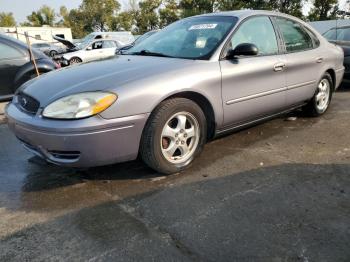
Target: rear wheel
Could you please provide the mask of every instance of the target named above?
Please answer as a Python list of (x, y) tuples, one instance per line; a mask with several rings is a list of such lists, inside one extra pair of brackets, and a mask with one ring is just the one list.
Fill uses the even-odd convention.
[(305, 107), (304, 109), (307, 114), (315, 117), (323, 115), (327, 110), (329, 107), (331, 101), (334, 88), (332, 79), (329, 73), (326, 73), (322, 78), (318, 85), (316, 92), (314, 96)]
[(178, 172), (189, 166), (193, 160), (201, 151), (206, 141), (207, 128), (205, 115), (199, 106), (195, 103), (188, 99), (182, 98), (174, 98), (162, 102), (154, 111), (151, 115), (145, 127), (141, 143), (140, 153), (144, 162), (152, 168), (164, 174), (169, 174)]
[(71, 65), (80, 63), (83, 61), (81, 59), (77, 57), (74, 57), (70, 59), (69, 64)]

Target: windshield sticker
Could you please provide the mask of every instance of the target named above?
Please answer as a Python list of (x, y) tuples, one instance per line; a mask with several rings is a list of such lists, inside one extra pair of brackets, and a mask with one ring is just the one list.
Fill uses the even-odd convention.
[(200, 30), (211, 29), (215, 29), (217, 26), (217, 24), (198, 24), (200, 25), (195, 25), (191, 26), (188, 30), (190, 31), (191, 30)]

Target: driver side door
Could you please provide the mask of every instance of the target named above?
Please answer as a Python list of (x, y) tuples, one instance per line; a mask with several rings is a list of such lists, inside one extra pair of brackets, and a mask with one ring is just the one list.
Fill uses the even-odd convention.
[(281, 50), (275, 29), (269, 16), (255, 16), (243, 21), (235, 31), (226, 50), (235, 49), (239, 44), (248, 43), (256, 45), (260, 53), (256, 56), (242, 56), (231, 59), (223, 59), (220, 63), (222, 74), (222, 94), (224, 113), (224, 128), (228, 129), (232, 126), (247, 123), (279, 111), (285, 107), (286, 103), (286, 78), (285, 73), (286, 65), (285, 56), (280, 54)]

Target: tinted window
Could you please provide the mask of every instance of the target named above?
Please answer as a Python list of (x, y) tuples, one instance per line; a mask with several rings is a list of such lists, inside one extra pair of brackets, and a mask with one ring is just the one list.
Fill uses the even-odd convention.
[(286, 47), (287, 52), (296, 52), (298, 51), (305, 50), (313, 48), (313, 43), (311, 38), (307, 32), (305, 30), (302, 25), (294, 21), (287, 19), (278, 17), (276, 19), (280, 28), (281, 29), (284, 40)]
[(338, 41), (350, 41), (350, 28), (341, 28), (337, 30), (336, 37)]
[(320, 43), (320, 41), (316, 35), (315, 33), (308, 29), (309, 28), (304, 27), (305, 29), (308, 33), (312, 39), (313, 43), (314, 43), (314, 47), (319, 47)]
[(336, 40), (336, 30), (334, 29), (332, 29), (328, 31), (323, 35), (326, 39), (331, 40)]
[(23, 56), (18, 50), (14, 48), (9, 46), (2, 43), (0, 43), (0, 60), (8, 59), (12, 59), (21, 57)]
[(115, 42), (113, 41), (104, 41), (103, 44), (103, 48), (116, 48), (117, 46)]
[(269, 55), (278, 53), (278, 45), (276, 35), (274, 29), (270, 20), (268, 17), (256, 17), (248, 20), (241, 25), (235, 33), (231, 40), (231, 48), (234, 49), (240, 44), (245, 43), (250, 43), (255, 45), (258, 47), (260, 55)]

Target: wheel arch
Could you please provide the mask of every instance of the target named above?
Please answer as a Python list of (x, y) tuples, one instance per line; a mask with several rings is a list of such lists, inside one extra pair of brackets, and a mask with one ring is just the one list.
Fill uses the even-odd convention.
[(330, 68), (331, 69), (326, 70), (326, 73), (329, 73), (332, 79), (332, 88), (334, 89), (336, 85), (336, 74), (334, 69)]
[(174, 98), (186, 98), (194, 102), (199, 105), (203, 112), (206, 118), (207, 122), (207, 139), (209, 140), (214, 138), (215, 134), (216, 126), (216, 122), (214, 109), (211, 103), (208, 99), (208, 98), (201, 94), (197, 92), (191, 91), (184, 91), (182, 92), (176, 93), (169, 96), (163, 99), (161, 102)]

